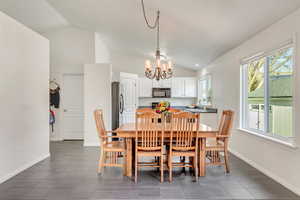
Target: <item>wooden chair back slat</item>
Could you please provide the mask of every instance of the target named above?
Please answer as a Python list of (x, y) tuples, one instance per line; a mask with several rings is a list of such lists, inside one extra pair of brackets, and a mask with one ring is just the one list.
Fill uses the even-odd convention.
[(137, 148), (147, 150), (153, 150), (161, 148), (163, 144), (163, 121), (162, 123), (158, 123), (158, 119), (162, 116), (154, 112), (145, 112), (143, 113), (136, 113), (136, 142)]
[[(172, 126), (170, 141), (174, 141), (170, 143), (172, 144), (171, 145), (176, 148), (187, 148), (195, 147), (195, 142), (198, 139), (194, 139), (193, 135), (199, 130), (199, 114), (194, 114), (186, 112), (179, 112), (181, 113), (176, 113), (172, 114), (171, 126)], [(173, 130), (177, 130), (175, 134)]]
[(97, 130), (99, 139), (101, 144), (104, 142), (105, 142), (105, 140), (103, 141), (104, 136), (106, 136), (106, 131), (103, 118), (103, 111), (100, 109), (98, 109), (94, 111), (94, 116)]
[(219, 130), (218, 135), (223, 136), (230, 136), (230, 131), (232, 127), (233, 122), (234, 112), (230, 110), (224, 110), (222, 114), (221, 120), (219, 126)]

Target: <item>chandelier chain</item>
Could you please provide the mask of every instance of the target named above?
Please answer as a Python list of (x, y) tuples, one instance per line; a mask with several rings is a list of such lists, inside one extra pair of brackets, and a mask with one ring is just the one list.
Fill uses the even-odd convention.
[(154, 24), (155, 25), (151, 25), (148, 20), (146, 14), (145, 9), (144, 0), (141, 0), (142, 7), (143, 13), (144, 18), (147, 26), (148, 28), (153, 29), (157, 28), (157, 50), (159, 50), (160, 44), (159, 42), (160, 38), (159, 36), (160, 30), (159, 24), (160, 12), (158, 9), (157, 14)]
[(143, 13), (144, 18), (147, 25), (150, 29), (155, 29), (158, 25), (159, 21), (158, 23), (159, 17), (159, 15), (157, 15), (154, 25), (151, 25), (148, 20), (146, 16), (146, 14), (145, 9), (144, 2), (145, 1), (141, 0)]
[(160, 40), (160, 36), (159, 38), (160, 34), (160, 28), (159, 24), (160, 26), (159, 21), (160, 12), (158, 9), (157, 14), (157, 50), (161, 49), (160, 48), (160, 44), (159, 42)]

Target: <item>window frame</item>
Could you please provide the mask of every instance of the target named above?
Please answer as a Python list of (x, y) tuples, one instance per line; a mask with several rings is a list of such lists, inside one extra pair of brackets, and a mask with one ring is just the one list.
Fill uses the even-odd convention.
[[(293, 145), (295, 141), (295, 131), (296, 125), (295, 120), (296, 122), (295, 109), (295, 88), (296, 82), (295, 84), (296, 66), (296, 45), (295, 38), (292, 39), (279, 47), (280, 48), (275, 48), (269, 51), (259, 53), (249, 57), (241, 60), (240, 67), (240, 129), (269, 139)], [(279, 134), (273, 133), (269, 131), (269, 109), (268, 111), (270, 99), (269, 94), (269, 61), (270, 57), (276, 52), (289, 48), (293, 48), (293, 52), (291, 60), (293, 72), (292, 75), (292, 104), (292, 136), (288, 137), (280, 136)], [(247, 101), (248, 97), (248, 67), (247, 67), (249, 63), (263, 58), (265, 59), (264, 70), (264, 129), (263, 131), (256, 129), (250, 128), (247, 123), (249, 114), (248, 116), (249, 109)]]

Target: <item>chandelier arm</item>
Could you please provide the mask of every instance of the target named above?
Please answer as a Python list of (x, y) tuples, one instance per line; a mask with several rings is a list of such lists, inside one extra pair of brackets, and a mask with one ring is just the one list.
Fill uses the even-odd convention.
[(161, 77), (161, 79), (166, 79), (166, 75), (165, 72), (162, 72)]
[(154, 79), (157, 75), (156, 76), (157, 72), (157, 69), (155, 68), (154, 72), (151, 78), (152, 79)]
[(158, 79), (159, 81), (160, 76), (160, 72), (159, 68), (156, 68), (155, 73), (156, 71), (156, 77), (155, 75), (157, 81)]
[(145, 73), (146, 77), (150, 79), (154, 79), (156, 76), (156, 68), (153, 73), (153, 71), (145, 71)]

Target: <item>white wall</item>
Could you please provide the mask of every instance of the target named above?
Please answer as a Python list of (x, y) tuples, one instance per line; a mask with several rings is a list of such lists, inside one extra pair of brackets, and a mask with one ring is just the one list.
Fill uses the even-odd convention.
[(99, 33), (95, 33), (95, 63), (110, 63), (110, 52), (108, 48), (103, 40), (103, 39)]
[(48, 109), (49, 101), (48, 87), (49, 73), (49, 44), (48, 40), (19, 23), (13, 19), (0, 12), (0, 97), (1, 101), (0, 108), (1, 112), (0, 119), (0, 183), (41, 160), (49, 156), (49, 113)]
[(67, 27), (65, 28), (59, 29), (49, 32), (48, 32), (43, 35), (48, 38), (50, 42), (50, 57), (51, 61), (50, 66), (51, 73), (57, 73), (55, 72), (64, 73), (70, 73), (79, 72), (83, 73), (83, 65), (87, 63), (95, 63), (95, 33), (73, 27)]
[[(286, 17), (237, 47), (217, 59), (197, 74), (201, 75), (203, 73), (212, 73), (213, 101), (214, 105), (220, 110), (225, 109), (233, 109), (236, 111), (235, 126), (230, 144), (231, 151), (289, 188), (300, 195), (300, 149), (294, 149), (284, 145), (238, 130), (239, 114), (239, 100), (240, 96), (239, 91), (240, 87), (240, 59), (250, 56), (261, 51), (268, 50), (278, 47), (283, 43), (292, 38), (296, 32), (298, 40), (296, 46), (296, 78), (295, 109), (296, 119), (300, 119), (300, 93), (299, 89), (300, 79), (300, 71), (299, 67), (300, 53), (299, 39), (300, 27), (299, 23), (300, 19), (300, 10)], [(300, 147), (300, 123), (296, 122), (296, 145)]]
[[(63, 74), (83, 74), (84, 70), (83, 71), (84, 64), (89, 63), (95, 63), (95, 34), (91, 32), (74, 27), (64, 27), (66, 28), (57, 29), (50, 32), (44, 33), (44, 36), (48, 38), (50, 42), (50, 78), (56, 80), (56, 82), (60, 84), (61, 88), (61, 105), (62, 107), (63, 101)], [(56, 113), (56, 121), (54, 127), (54, 132), (50, 134), (51, 140), (62, 140), (62, 134), (60, 130), (62, 129), (62, 112), (63, 108), (61, 107), (59, 109), (54, 109)]]
[(99, 141), (95, 123), (93, 113), (95, 109), (102, 109), (104, 114), (105, 125), (107, 130), (111, 130), (111, 77), (112, 69), (110, 64), (86, 64), (84, 67), (84, 113), (85, 117), (84, 124), (84, 146), (95, 146), (99, 145)]

